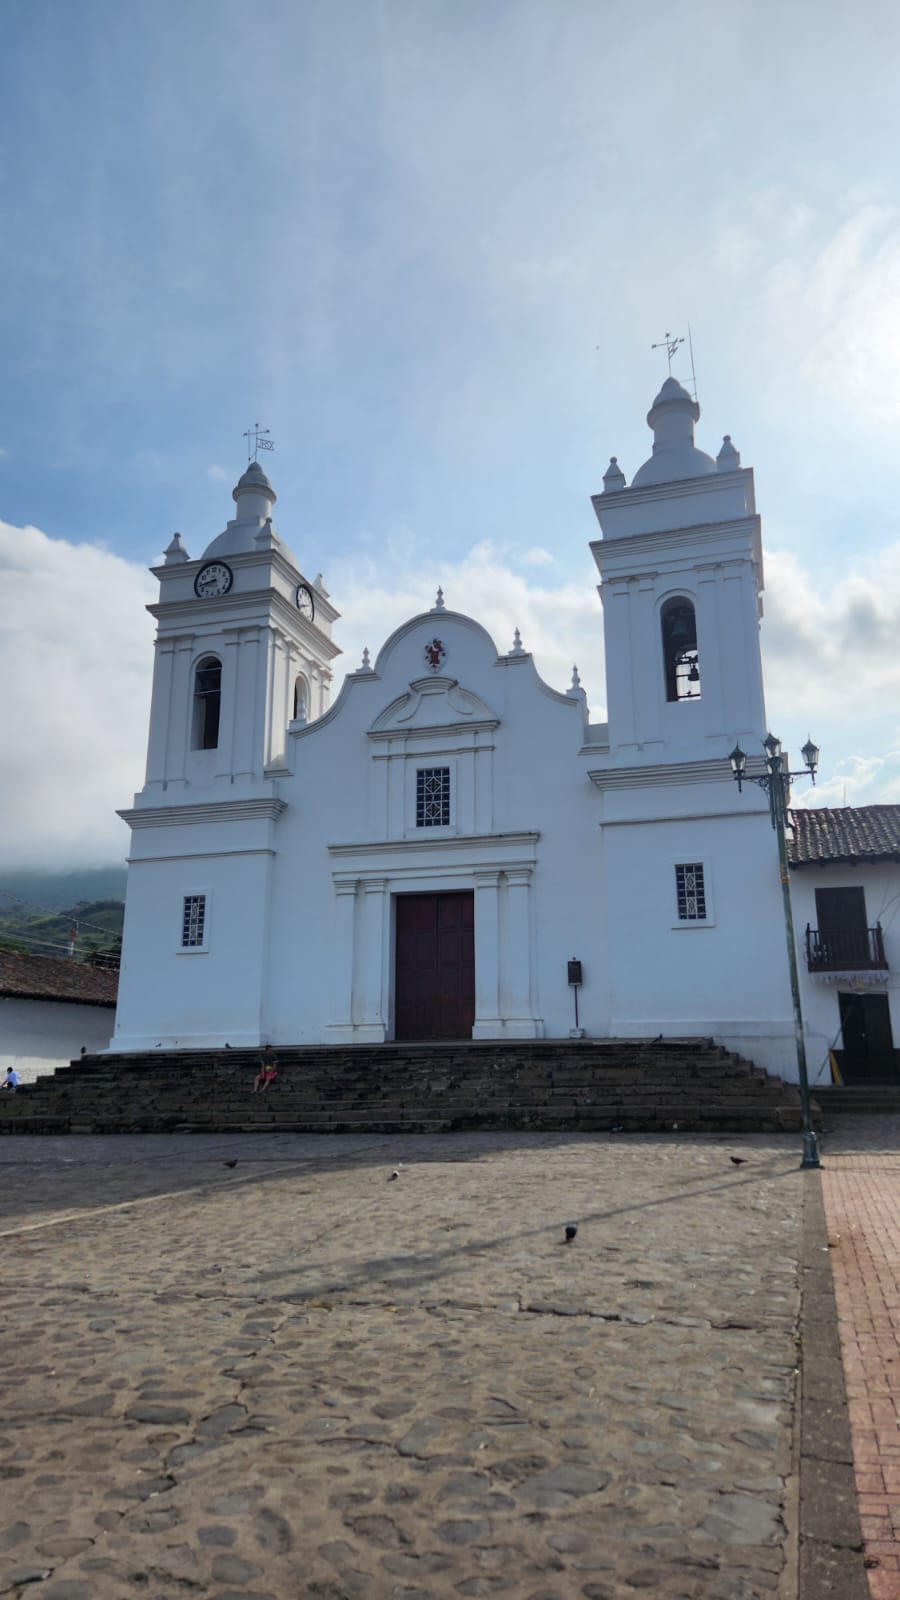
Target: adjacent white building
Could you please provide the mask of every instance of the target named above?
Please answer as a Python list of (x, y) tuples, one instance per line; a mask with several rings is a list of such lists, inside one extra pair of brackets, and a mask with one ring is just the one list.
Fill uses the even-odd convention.
[(829, 1057), (833, 1053), (840, 1077), (848, 1084), (900, 1082), (900, 1063), (894, 1042), (900, 1035), (900, 804), (794, 811), (790, 848), (792, 905), (796, 931), (801, 992), (811, 1079), (829, 1082)]
[(117, 987), (117, 972), (82, 963), (0, 949), (0, 1076), (12, 1065), (25, 1083), (69, 1063), (84, 1050), (89, 1053), (105, 1050), (112, 1035)]
[(789, 1077), (796, 1075), (777, 858), (765, 795), (751, 784), (738, 794), (727, 757), (736, 740), (761, 759), (766, 728), (759, 637), (764, 568), (752, 476), (727, 437), (714, 459), (694, 444), (698, 404), (670, 377), (651, 406), (652, 454), (628, 484), (614, 457), (593, 503), (600, 529), (591, 547), (599, 570), (609, 723), (590, 723), (577, 674), (567, 689), (547, 685), (519, 640), (502, 650), (476, 619), (444, 603), (408, 620), (345, 683), (329, 707), (337, 613), (319, 579), (310, 580), (273, 526), (274, 488), (254, 461), (234, 488), (235, 518), (192, 560), (176, 535), (159, 569), (158, 633), (146, 783), (123, 816), (133, 831), (114, 1050), (420, 1039), (566, 1037), (575, 1024), (569, 962), (580, 961), (579, 1026), (588, 1036), (709, 1035)]

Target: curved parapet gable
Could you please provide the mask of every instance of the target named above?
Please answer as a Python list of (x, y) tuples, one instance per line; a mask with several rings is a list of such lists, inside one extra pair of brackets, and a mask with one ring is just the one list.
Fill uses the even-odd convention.
[(492, 729), (498, 726), (501, 718), (477, 694), (461, 686), (457, 679), (446, 677), (428, 677), (412, 681), (407, 691), (395, 699), (378, 714), (369, 731), (369, 739), (389, 738), (412, 731)]
[(496, 658), (498, 653), (494, 641), (482, 624), (465, 614), (452, 611), (432, 609), (432, 611), (417, 614), (401, 625), (390, 635), (379, 650), (374, 669), (377, 674), (383, 675), (390, 657), (394, 652), (411, 634), (424, 625), (426, 629), (438, 636), (449, 627), (456, 627), (460, 625), (471, 632), (486, 645), (492, 656)]

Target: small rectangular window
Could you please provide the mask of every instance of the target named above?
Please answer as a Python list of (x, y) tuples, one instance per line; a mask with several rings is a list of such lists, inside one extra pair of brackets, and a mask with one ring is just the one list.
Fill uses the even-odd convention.
[(678, 917), (679, 921), (705, 921), (707, 917), (706, 892), (704, 882), (704, 868), (702, 863), (677, 864), (675, 868), (677, 895)]
[(201, 948), (205, 941), (206, 911), (206, 895), (191, 895), (184, 897), (181, 948)]
[(450, 767), (435, 767), (417, 770), (416, 806), (416, 827), (449, 826), (450, 818)]

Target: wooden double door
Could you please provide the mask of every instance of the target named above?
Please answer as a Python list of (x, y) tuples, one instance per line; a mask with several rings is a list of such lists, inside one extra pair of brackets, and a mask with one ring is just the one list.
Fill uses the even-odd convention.
[(395, 1001), (395, 1038), (408, 1040), (471, 1039), (475, 1012), (474, 893), (462, 892), (400, 895), (396, 899)]

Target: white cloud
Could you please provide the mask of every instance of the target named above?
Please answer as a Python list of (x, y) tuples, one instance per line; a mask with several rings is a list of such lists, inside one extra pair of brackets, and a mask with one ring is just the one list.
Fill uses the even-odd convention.
[(537, 546), (526, 550), (521, 559), (524, 564), (535, 567), (544, 566), (552, 566), (556, 560), (551, 553), (542, 547)]
[[(155, 598), (155, 584), (145, 570), (95, 545), (76, 545), (0, 522), (0, 683), (3, 687), (4, 742), (0, 762), (0, 864), (75, 865), (119, 860), (127, 852), (128, 832), (114, 813), (143, 782), (152, 662), (152, 623), (143, 607)], [(770, 552), (763, 638), (772, 725), (794, 758), (810, 730), (822, 748), (821, 777), (815, 791), (798, 784), (797, 803), (858, 804), (900, 800), (900, 659), (900, 548), (897, 543), (846, 576), (823, 580), (783, 552)], [(342, 616), (335, 635), (344, 652), (336, 671), (357, 669), (366, 645), (374, 657), (388, 635), (412, 615), (432, 608), (439, 583), (448, 609), (470, 613), (485, 625), (501, 653), (510, 649), (517, 626), (545, 682), (565, 691), (576, 662), (597, 720), (605, 716), (602, 615), (590, 563), (561, 587), (537, 583), (515, 570), (491, 542), (480, 542), (459, 558), (425, 569), (408, 529), (395, 539), (403, 559), (384, 561), (384, 551), (336, 563), (328, 581)]]
[(143, 781), (152, 658), (152, 624), (143, 606), (155, 597), (155, 585), (143, 569), (93, 545), (77, 545), (49, 538), (34, 527), (16, 528), (0, 521), (0, 580), (4, 604), (0, 621), (0, 683), (2, 687), (4, 737), (0, 754), (0, 863), (54, 866), (103, 863), (123, 859), (128, 847), (128, 831), (113, 811), (126, 804)]
[(218, 482), (228, 482), (230, 475), (223, 467), (217, 464), (213, 464), (206, 468), (206, 475), (211, 481)]
[(900, 652), (900, 542), (861, 561), (855, 573), (810, 573), (790, 554), (772, 550), (767, 556), (766, 616), (763, 637), (770, 722), (794, 757), (810, 731), (822, 748), (820, 781), (806, 801), (841, 805), (846, 787), (848, 805), (900, 800)]
[(744, 201), (741, 221), (723, 220), (716, 233), (713, 255), (723, 278), (740, 283), (740, 298), (755, 323), (757, 343), (766, 351), (767, 383), (799, 396), (806, 411), (818, 401), (832, 407), (836, 400), (848, 407), (847, 417), (894, 429), (900, 416), (900, 392), (895, 379), (900, 361), (900, 209), (854, 193), (818, 210), (775, 187)]

